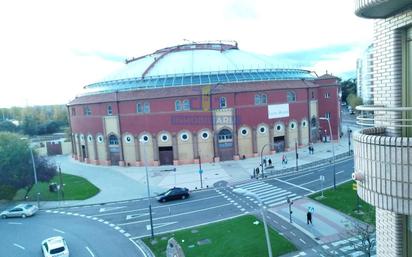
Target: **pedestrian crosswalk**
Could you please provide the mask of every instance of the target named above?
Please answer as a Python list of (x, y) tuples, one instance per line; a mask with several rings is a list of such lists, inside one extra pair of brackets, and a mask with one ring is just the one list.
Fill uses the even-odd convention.
[[(289, 191), (270, 184), (263, 181), (257, 181), (246, 184), (237, 186), (235, 187), (247, 190), (257, 195), (264, 204), (271, 207), (287, 202), (287, 198), (294, 200), (302, 197), (296, 194)], [(256, 203), (257, 203), (257, 200), (252, 198), (248, 198)]]

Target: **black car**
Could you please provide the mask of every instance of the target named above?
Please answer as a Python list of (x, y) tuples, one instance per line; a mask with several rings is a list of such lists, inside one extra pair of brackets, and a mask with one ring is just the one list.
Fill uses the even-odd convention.
[(174, 187), (163, 193), (159, 194), (156, 198), (159, 202), (165, 202), (171, 200), (181, 199), (185, 199), (189, 197), (189, 190), (186, 188), (184, 188)]

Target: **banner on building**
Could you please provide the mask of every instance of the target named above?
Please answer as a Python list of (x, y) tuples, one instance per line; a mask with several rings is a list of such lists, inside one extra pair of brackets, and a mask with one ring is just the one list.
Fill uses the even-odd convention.
[(268, 105), (268, 118), (271, 119), (278, 118), (289, 117), (289, 104), (277, 104), (275, 105)]

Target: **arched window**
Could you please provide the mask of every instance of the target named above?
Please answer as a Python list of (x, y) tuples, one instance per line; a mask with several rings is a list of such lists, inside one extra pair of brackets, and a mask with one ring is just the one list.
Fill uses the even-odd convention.
[(232, 132), (231, 134), (230, 130), (226, 129), (222, 129), (219, 133), (218, 138), (219, 142), (226, 141), (232, 141)]
[(221, 109), (226, 108), (227, 108), (227, 102), (226, 97), (220, 97), (219, 105)]
[(184, 99), (186, 100), (183, 100), (183, 110), (190, 110), (190, 101), (188, 99)]
[(142, 103), (137, 103), (136, 106), (136, 112), (141, 113), (143, 112), (143, 107)]
[(181, 111), (182, 110), (181, 101), (180, 100), (176, 100), (175, 103), (175, 111)]
[(316, 117), (312, 117), (311, 122), (311, 127), (316, 127), (317, 126), (317, 122)]
[(295, 102), (296, 100), (296, 96), (295, 92), (291, 91), (288, 91), (287, 96), (288, 103), (289, 102)]
[(107, 115), (111, 116), (113, 112), (112, 107), (113, 106), (109, 105), (107, 107)]
[(110, 135), (109, 138), (109, 145), (118, 145), (119, 143), (118, 138), (114, 135)]
[(267, 104), (267, 95), (265, 94), (261, 94), (261, 104)]

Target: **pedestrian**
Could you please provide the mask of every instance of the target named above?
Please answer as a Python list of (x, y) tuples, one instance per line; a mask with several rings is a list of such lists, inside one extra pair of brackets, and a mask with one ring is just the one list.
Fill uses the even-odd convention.
[(308, 210), (307, 215), (307, 223), (309, 226), (309, 223), (313, 225), (312, 222), (312, 215), (311, 211)]
[(267, 162), (266, 157), (265, 159), (264, 157), (263, 162), (263, 163), (266, 168)]
[(258, 179), (259, 171), (260, 173), (259, 167), (257, 167), (256, 170), (256, 179)]
[(283, 153), (282, 158), (282, 165), (286, 164), (285, 163), (285, 155)]
[(270, 157), (268, 160), (268, 165), (271, 166), (272, 166), (272, 161)]
[(312, 151), (312, 149), (311, 144), (310, 143), (308, 147), (309, 153), (310, 155)]
[(285, 164), (289, 163), (288, 162), (287, 156), (285, 154)]
[(313, 156), (314, 153), (314, 147), (312, 142), (311, 147), (311, 152)]

